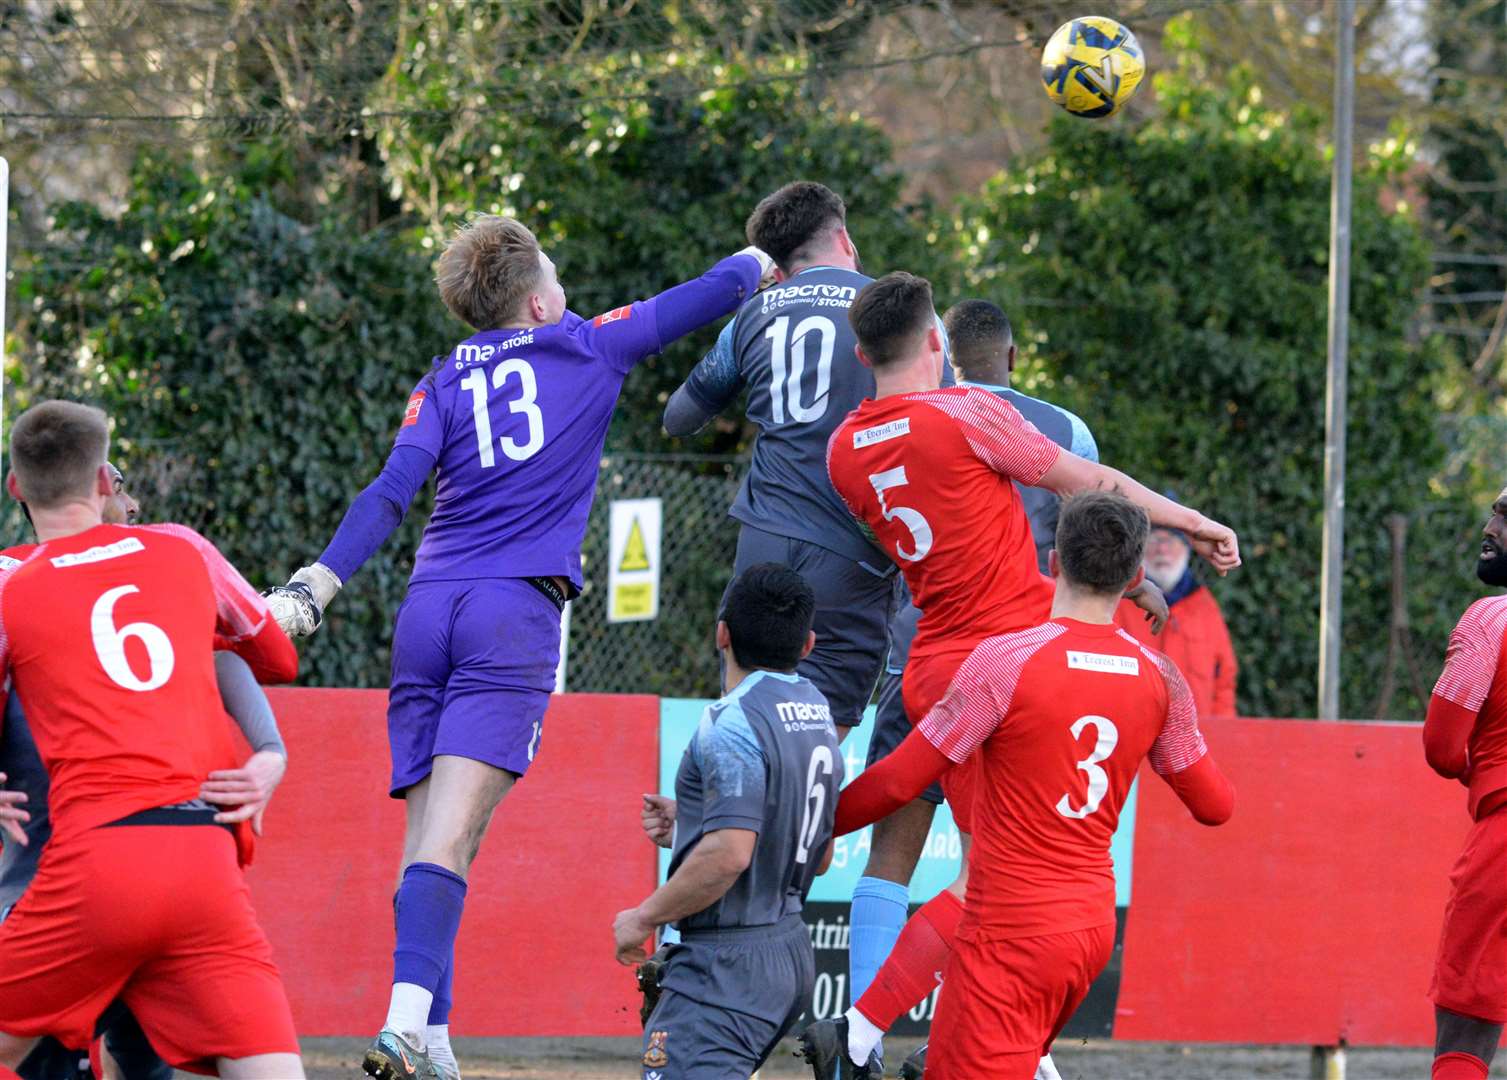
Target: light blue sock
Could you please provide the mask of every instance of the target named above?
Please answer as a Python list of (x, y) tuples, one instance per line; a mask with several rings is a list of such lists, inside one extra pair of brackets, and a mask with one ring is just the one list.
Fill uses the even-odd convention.
[(865, 876), (860, 879), (854, 889), (850, 917), (849, 968), (851, 995), (850, 1002), (856, 1002), (869, 986), (892, 949), (906, 921), (908, 913), (908, 887), (879, 878)]

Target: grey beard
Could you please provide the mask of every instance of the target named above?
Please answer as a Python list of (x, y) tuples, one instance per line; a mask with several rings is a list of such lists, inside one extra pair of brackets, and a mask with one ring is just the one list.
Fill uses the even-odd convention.
[(1189, 564), (1185, 561), (1179, 566), (1170, 571), (1158, 571), (1147, 568), (1147, 575), (1164, 593), (1169, 592), (1180, 582)]

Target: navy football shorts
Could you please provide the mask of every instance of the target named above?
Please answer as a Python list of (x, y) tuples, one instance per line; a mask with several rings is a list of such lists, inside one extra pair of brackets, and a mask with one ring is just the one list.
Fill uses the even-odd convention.
[(807, 541), (780, 536), (745, 524), (740, 529), (733, 577), (755, 564), (770, 562), (786, 565), (802, 575), (815, 593), (814, 631), (817, 639), (812, 652), (798, 665), (797, 672), (811, 681), (827, 699), (837, 726), (856, 727), (870, 702), (888, 652), (888, 625), (894, 609), (893, 566), (870, 567)]

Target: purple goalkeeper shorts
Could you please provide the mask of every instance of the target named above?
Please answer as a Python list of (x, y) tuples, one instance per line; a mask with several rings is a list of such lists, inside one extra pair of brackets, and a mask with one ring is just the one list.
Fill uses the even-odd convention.
[(554, 686), (559, 654), (561, 613), (552, 601), (524, 579), (499, 579), (413, 582), (396, 616), (388, 722), (392, 759), (391, 794), (395, 797), (431, 773), (433, 756), (444, 754), (471, 758), (522, 776), (538, 752), (543, 718)]

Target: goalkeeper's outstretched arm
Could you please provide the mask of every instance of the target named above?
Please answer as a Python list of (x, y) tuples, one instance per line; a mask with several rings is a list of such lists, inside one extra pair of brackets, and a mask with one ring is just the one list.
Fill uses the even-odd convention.
[(318, 561), (297, 571), (286, 585), (268, 591), (267, 602), (279, 624), (290, 636), (308, 636), (321, 624), (325, 609), (347, 580), (368, 560), (398, 527), (412, 501), (434, 467), (435, 457), (426, 450), (401, 443), (392, 450), (380, 475), (354, 499), (335, 534)]

